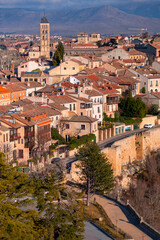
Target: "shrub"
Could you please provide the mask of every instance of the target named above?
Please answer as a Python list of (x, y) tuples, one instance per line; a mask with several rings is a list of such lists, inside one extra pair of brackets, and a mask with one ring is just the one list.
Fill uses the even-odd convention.
[(59, 144), (65, 144), (66, 143), (65, 139), (61, 136), (56, 128), (52, 128), (51, 131), (51, 135), (52, 139), (57, 140), (59, 140)]
[(93, 134), (88, 134), (90, 135), (86, 135), (79, 138), (79, 139), (75, 137), (72, 137), (71, 140), (68, 145), (69, 145), (69, 148), (72, 149), (77, 148), (82, 145), (94, 140), (95, 139), (95, 135)]

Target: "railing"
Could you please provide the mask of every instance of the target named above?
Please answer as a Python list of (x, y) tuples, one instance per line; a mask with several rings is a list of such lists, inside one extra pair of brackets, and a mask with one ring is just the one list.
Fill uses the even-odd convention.
[(107, 104), (109, 105), (114, 104), (118, 104), (120, 102), (117, 100), (115, 101), (107, 100)]
[(19, 133), (17, 134), (10, 135), (10, 141), (13, 141), (19, 139), (17, 138), (21, 138), (20, 134)]
[(34, 132), (26, 132), (24, 136), (24, 137), (28, 138), (29, 137), (34, 137)]

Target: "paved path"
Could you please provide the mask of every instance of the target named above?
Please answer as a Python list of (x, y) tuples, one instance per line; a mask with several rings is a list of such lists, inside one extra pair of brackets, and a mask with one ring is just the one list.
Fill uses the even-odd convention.
[(92, 224), (88, 222), (85, 222), (85, 232), (84, 234), (85, 240), (111, 240), (113, 239), (107, 236), (107, 235), (102, 232), (96, 227)]
[[(96, 201), (102, 206), (108, 215), (111, 220), (113, 224), (131, 236), (135, 240), (150, 240), (152, 239), (137, 227), (136, 224), (132, 223), (131, 219), (129, 220), (121, 209), (121, 208), (118, 204), (111, 200), (109, 200), (104, 197), (103, 197), (96, 195), (96, 196), (94, 195), (91, 200), (93, 200), (95, 196), (96, 197)], [(134, 223), (134, 220), (133, 221)]]

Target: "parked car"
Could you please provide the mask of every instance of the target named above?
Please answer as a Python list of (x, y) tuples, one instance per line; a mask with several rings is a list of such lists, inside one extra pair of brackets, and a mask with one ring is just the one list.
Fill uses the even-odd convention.
[(144, 128), (153, 128), (153, 125), (151, 124), (146, 124), (145, 123)]

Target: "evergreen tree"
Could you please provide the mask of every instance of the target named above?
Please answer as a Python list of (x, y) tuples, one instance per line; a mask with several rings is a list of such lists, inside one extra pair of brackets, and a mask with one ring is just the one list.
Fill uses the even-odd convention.
[(87, 205), (89, 205), (90, 193), (96, 191), (98, 191), (102, 193), (105, 191), (109, 191), (114, 187), (113, 171), (111, 167), (111, 165), (108, 160), (103, 153), (101, 153), (99, 148), (97, 144), (94, 142), (89, 142), (89, 143), (80, 148), (78, 152), (78, 158), (80, 161), (79, 167), (81, 167), (82, 171), (82, 179), (85, 183), (87, 187)]
[(53, 64), (53, 66), (58, 66), (59, 65), (61, 60), (61, 56), (59, 50), (57, 49), (54, 54), (52, 62)]
[(64, 48), (62, 42), (59, 42), (58, 47), (59, 48), (57, 48), (60, 54), (62, 62), (63, 60), (64, 52)]
[(122, 112), (121, 116), (132, 117), (138, 117), (142, 118), (145, 117), (146, 113), (146, 106), (144, 102), (139, 98), (136, 99), (130, 96), (126, 98), (121, 98), (119, 106)]
[[(10, 166), (5, 162), (5, 155), (0, 152), (0, 239), (13, 240), (22, 240), (20, 239), (29, 240), (35, 240), (39, 239), (44, 240), (48, 239), (53, 240), (70, 240), (75, 239), (80, 240), (84, 238), (82, 234), (84, 230), (83, 218), (82, 203), (78, 202), (73, 194), (68, 193), (65, 202), (61, 201), (61, 194), (66, 191), (62, 183), (63, 180), (60, 174), (58, 178), (57, 176), (53, 171), (40, 178), (34, 177), (30, 177), (26, 174), (18, 172), (17, 169)], [(33, 203), (37, 210), (30, 209), (33, 205)], [(22, 210), (22, 206), (26, 206), (26, 210)]]

